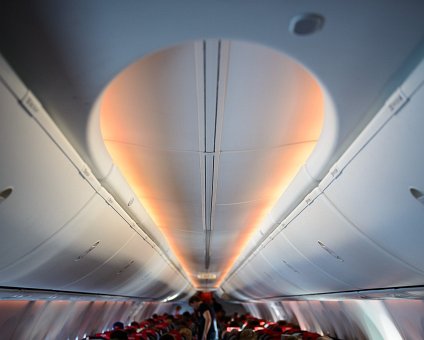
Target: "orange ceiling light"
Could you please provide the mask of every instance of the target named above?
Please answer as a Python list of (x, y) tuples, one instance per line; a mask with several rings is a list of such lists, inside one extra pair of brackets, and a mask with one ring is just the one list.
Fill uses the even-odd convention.
[[(102, 97), (100, 107), (100, 124), (104, 143), (113, 160), (156, 225), (160, 229), (193, 286), (202, 287), (202, 280), (197, 279), (200, 272), (217, 274), (216, 280), (207, 280), (207, 287), (218, 288), (248, 243), (314, 149), (322, 129), (324, 114), (324, 98), (320, 85), (308, 71), (290, 59), (274, 51), (253, 45), (231, 42), (231, 52), (218, 58), (221, 62), (227, 58), (227, 64), (219, 69), (230, 70), (219, 78), (227, 81), (222, 101), (222, 116), (217, 118), (217, 124), (208, 124), (216, 130), (209, 131), (206, 114), (202, 113), (204, 88), (203, 69), (198, 66), (204, 58), (195, 54), (202, 50), (195, 44), (184, 44), (147, 57), (128, 67), (109, 84)], [(211, 268), (205, 268), (203, 260), (204, 249), (205, 211), (204, 202), (212, 202), (213, 220), (221, 222), (212, 228), (212, 236), (232, 236), (232, 244), (213, 244), (210, 257), (220, 263), (211, 263)], [(213, 190), (214, 199), (204, 200), (205, 190), (202, 184), (209, 171), (204, 172), (206, 162), (203, 157), (214, 157), (215, 180)], [(218, 148), (211, 154), (202, 149), (204, 137), (216, 134)], [(245, 73), (253, 73), (249, 79), (244, 79)], [(233, 214), (245, 214), (247, 220)], [(219, 95), (220, 90), (209, 96)], [(269, 91), (275, 94), (271, 99)], [(246, 91), (239, 90), (246, 86)]]

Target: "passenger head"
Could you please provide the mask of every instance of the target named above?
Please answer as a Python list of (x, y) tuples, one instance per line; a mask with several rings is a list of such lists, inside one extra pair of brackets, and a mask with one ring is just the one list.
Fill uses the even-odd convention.
[(260, 321), (257, 319), (251, 319), (247, 321), (246, 328), (249, 329), (255, 329), (255, 328), (260, 326)]
[(191, 319), (191, 315), (190, 312), (186, 311), (182, 313), (182, 315), (184, 319), (188, 320)]
[(287, 325), (287, 321), (285, 320), (278, 320), (276, 323), (278, 324), (276, 325), (283, 326)]
[(185, 327), (184, 327), (180, 329), (179, 332), (183, 338), (185, 340), (192, 340), (192, 332), (189, 328)]
[(197, 308), (198, 310), (198, 308), (202, 302), (202, 301), (198, 295), (195, 295), (191, 297), (188, 302), (191, 307), (196, 310)]
[(131, 326), (138, 329), (139, 327), (140, 329), (140, 326), (138, 322), (134, 321), (132, 323), (131, 321)]
[(123, 330), (124, 328), (124, 324), (122, 322), (118, 321), (113, 324), (113, 329), (116, 330)]
[(244, 329), (244, 330), (240, 332), (239, 336), (239, 340), (256, 340), (257, 338), (257, 334), (251, 329)]

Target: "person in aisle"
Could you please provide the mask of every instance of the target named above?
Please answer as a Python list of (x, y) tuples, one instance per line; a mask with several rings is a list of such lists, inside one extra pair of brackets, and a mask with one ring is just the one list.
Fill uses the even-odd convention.
[(215, 313), (213, 309), (201, 299), (198, 295), (193, 295), (189, 300), (189, 305), (194, 309), (197, 319), (198, 324), (197, 337), (198, 340), (218, 340), (218, 334)]

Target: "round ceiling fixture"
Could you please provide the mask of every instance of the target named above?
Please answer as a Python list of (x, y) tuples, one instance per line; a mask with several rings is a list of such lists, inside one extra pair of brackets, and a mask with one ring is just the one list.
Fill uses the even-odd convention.
[(324, 17), (318, 14), (309, 13), (298, 15), (293, 17), (290, 23), (289, 29), (293, 34), (303, 36), (312, 34), (322, 29), (324, 22)]

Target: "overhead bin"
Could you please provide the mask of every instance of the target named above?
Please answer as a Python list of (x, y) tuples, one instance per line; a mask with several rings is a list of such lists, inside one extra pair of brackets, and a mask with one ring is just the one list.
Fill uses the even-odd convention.
[[(155, 249), (136, 233), (131, 239), (123, 248), (110, 259), (86, 276), (66, 286), (64, 290), (89, 291), (100, 293), (108, 293), (112, 292), (119, 295), (147, 297), (152, 298), (165, 294), (169, 294), (173, 291), (182, 290), (186, 283), (181, 275), (169, 265), (165, 261)], [(163, 282), (166, 282), (166, 291), (163, 292)]]
[[(398, 260), (367, 238), (353, 225), (340, 214), (324, 195), (319, 194), (314, 201), (295, 218), (282, 232), (283, 236), (289, 241), (304, 258), (325, 273), (334, 278), (342, 278), (348, 285), (357, 289), (368, 289), (398, 286), (417, 285), (422, 284), (424, 276), (403, 262)], [(344, 290), (343, 284), (337, 288), (331, 290)], [(312, 276), (308, 281), (314, 280)]]
[(255, 272), (251, 272), (250, 267), (245, 271), (240, 271), (229, 280), (223, 287), (227, 291), (233, 296), (233, 290), (245, 299), (257, 299), (262, 296), (261, 292), (257, 284), (253, 284), (253, 282), (257, 282), (257, 276)]
[(221, 290), (222, 296), (227, 298), (230, 299), (234, 299), (240, 301), (247, 300), (250, 298), (249, 297), (243, 289), (237, 274), (234, 274), (231, 278), (230, 283), (226, 283), (226, 282), (221, 286)]
[[(23, 87), (11, 70), (4, 79), (5, 65), (4, 60), (0, 58), (1, 76), (0, 80), (7, 81), (6, 85), (0, 81), (0, 102), (3, 122), (0, 126), (0, 152), (2, 159), (0, 170), (0, 230), (4, 240), (0, 254), (0, 286), (62, 290), (95, 293), (157, 297), (168, 296), (188, 288), (186, 280), (166, 258), (169, 248), (160, 233), (154, 233), (153, 238), (166, 248), (161, 250), (132, 219), (93, 175), (91, 171), (60, 132), (34, 96)], [(142, 225), (151, 231), (153, 222), (140, 207), (139, 201), (132, 199), (132, 192), (114, 168), (103, 181), (108, 188), (111, 183), (116, 186), (112, 192), (121, 204), (126, 205)]]
[(266, 259), (261, 253), (258, 253), (248, 264), (246, 267), (250, 266), (250, 271), (256, 272), (260, 280), (257, 281), (258, 288), (261, 294), (260, 297), (269, 297), (269, 298), (288, 295), (296, 295), (308, 293), (305, 290), (288, 280), (288, 278), (274, 267), (271, 262)]
[(185, 285), (181, 275), (170, 266), (161, 258), (156, 257), (150, 262), (153, 262), (149, 270), (145, 272), (138, 283), (138, 287), (134, 289), (133, 295), (144, 297), (148, 297), (148, 299), (158, 299), (162, 300), (166, 298), (170, 295), (174, 295), (183, 289)]
[(153, 263), (152, 258), (158, 261), (157, 257), (160, 257), (152, 247), (143, 239), (138, 234), (133, 233), (129, 242), (112, 257), (87, 275), (65, 286), (65, 290), (80, 291), (94, 291), (100, 293), (114, 292), (114, 294), (131, 295), (131, 289), (126, 288), (130, 280), (137, 282), (137, 289), (142, 285), (142, 277), (151, 269), (147, 266)]
[[(291, 243), (283, 233), (280, 233), (261, 250), (261, 254), (272, 264), (274, 268), (290, 282), (308, 293), (323, 293), (331, 291), (349, 290), (353, 287), (339, 278), (330, 275), (317, 266), (302, 254)], [(305, 236), (299, 230), (299, 237)]]
[[(0, 170), (0, 194), (3, 199), (0, 202), (0, 231), (3, 242), (0, 251), (0, 270), (5, 268), (32, 252), (42, 243), (56, 233), (83, 208), (96, 192), (83, 178), (76, 169), (31, 116), (27, 113), (4, 85), (0, 81), (0, 105), (1, 109), (0, 144), (1, 165)], [(7, 277), (0, 275), (3, 282)]]
[(0, 272), (0, 284), (4, 286), (15, 286), (29, 288), (62, 289), (68, 284), (85, 276), (100, 266), (112, 257), (134, 237), (135, 233), (129, 226), (126, 221), (111, 208), (100, 195), (95, 195), (83, 209), (58, 232), (37, 248), (7, 268)]
[[(371, 240), (400, 260), (406, 262), (424, 273), (424, 248), (422, 244), (424, 237), (424, 206), (423, 202), (424, 184), (424, 167), (423, 154), (424, 136), (423, 132), (424, 120), (423, 112), (424, 102), (424, 87), (420, 87), (401, 110), (395, 114), (363, 149), (356, 155), (351, 155), (351, 159), (340, 175), (325, 189), (324, 194), (340, 212)], [(394, 275), (394, 271), (390, 269), (390, 275)]]

